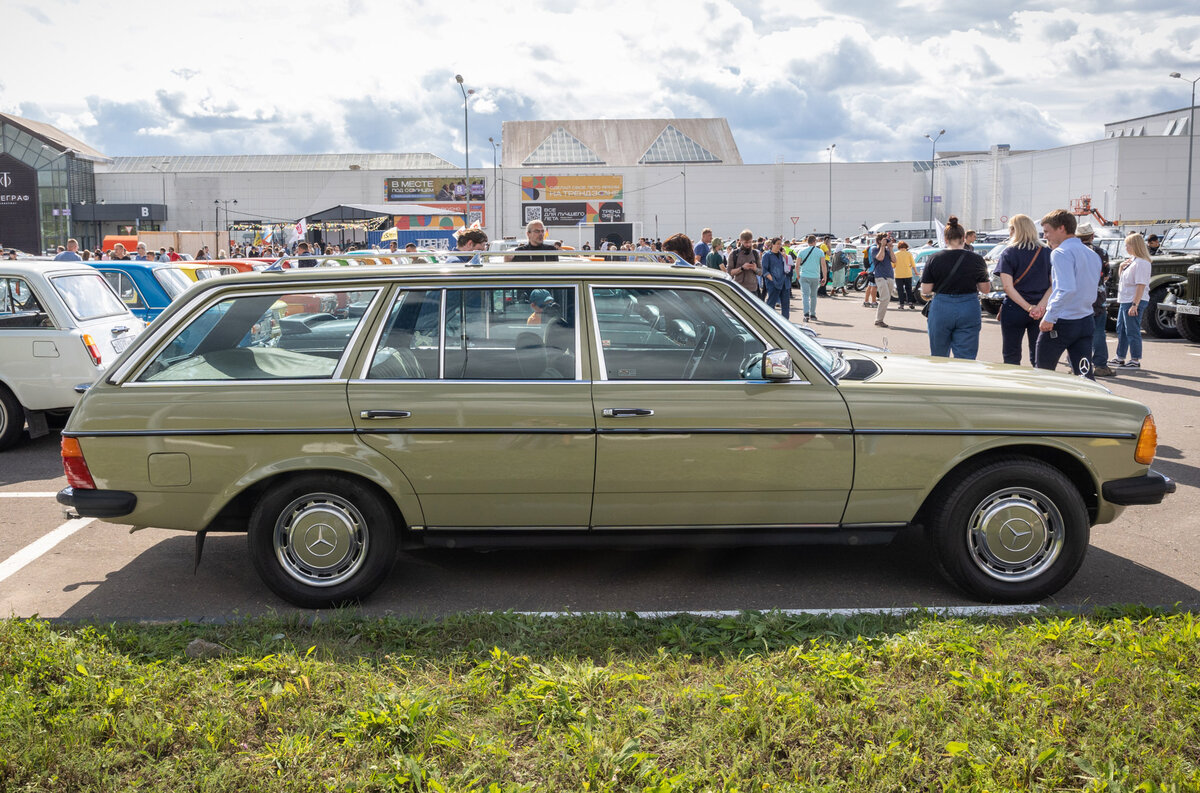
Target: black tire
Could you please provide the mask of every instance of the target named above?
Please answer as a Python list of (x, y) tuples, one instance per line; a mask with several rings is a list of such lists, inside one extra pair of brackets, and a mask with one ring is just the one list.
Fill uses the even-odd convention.
[(24, 410), (14, 395), (4, 386), (0, 384), (0, 451), (7, 449), (16, 443), (20, 438), (25, 425), (25, 419)]
[(1182, 337), (1190, 342), (1196, 343), (1200, 343), (1200, 316), (1176, 314), (1176, 327)]
[[(396, 558), (397, 530), (390, 510), (369, 486), (341, 474), (311, 474), (297, 475), (269, 489), (251, 514), (248, 536), (249, 548), (254, 567), (266, 585), (278, 596), (301, 608), (328, 608), (356, 602), (370, 595), (385, 579)], [(304, 547), (298, 541), (301, 534), (308, 540)]]
[(1165, 298), (1167, 294), (1167, 289), (1164, 285), (1150, 291), (1148, 305), (1142, 320), (1142, 327), (1145, 333), (1156, 338), (1166, 339), (1171, 338), (1176, 338), (1180, 335), (1176, 325), (1176, 314), (1172, 311), (1164, 311), (1159, 309), (1159, 305)]
[(927, 528), (936, 559), (946, 578), (974, 597), (987, 602), (1032, 602), (1050, 596), (1070, 581), (1081, 565), (1090, 542), (1090, 526), (1086, 506), (1076, 486), (1057, 469), (1041, 461), (1023, 457), (1010, 457), (993, 461), (958, 474), (936, 498)]
[(859, 273), (855, 278), (853, 285), (854, 290), (860, 292), (865, 290), (867, 286), (869, 278), (869, 273), (864, 270)]

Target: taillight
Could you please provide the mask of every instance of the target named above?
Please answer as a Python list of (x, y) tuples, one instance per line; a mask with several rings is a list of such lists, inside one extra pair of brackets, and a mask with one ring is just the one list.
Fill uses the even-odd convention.
[(89, 334), (83, 334), (81, 338), (84, 345), (93, 361), (94, 365), (99, 366), (101, 363), (101, 353), (93, 337)]
[(85, 461), (81, 447), (77, 439), (72, 437), (61, 437), (61, 453), (64, 471), (69, 485), (73, 488), (80, 489), (96, 489), (96, 486)]
[(1152, 415), (1147, 415), (1143, 421), (1138, 438), (1134, 456), (1137, 463), (1148, 465), (1152, 463), (1156, 454), (1157, 440), (1156, 426)]

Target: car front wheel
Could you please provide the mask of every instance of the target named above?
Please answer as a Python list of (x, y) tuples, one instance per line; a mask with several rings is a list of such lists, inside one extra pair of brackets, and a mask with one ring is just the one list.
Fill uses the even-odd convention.
[(1167, 296), (1167, 287), (1159, 287), (1149, 292), (1147, 308), (1142, 318), (1142, 328), (1151, 336), (1164, 339), (1177, 338), (1180, 334), (1176, 327), (1176, 316), (1174, 312), (1160, 309), (1160, 305)]
[(267, 491), (252, 513), (248, 535), (251, 558), (258, 574), (272, 591), (294, 605), (304, 608), (327, 608), (355, 602), (373, 593), (389, 572), (396, 557), (396, 529), (391, 514), (378, 495), (367, 486), (351, 478), (336, 474), (305, 474), (288, 479)]
[(1007, 458), (989, 463), (959, 475), (943, 494), (933, 509), (928, 531), (938, 563), (949, 580), (980, 600), (1000, 602), (1027, 602), (1039, 600), (1053, 594), (1070, 581), (1080, 567), (1089, 543), (1090, 530), (1086, 506), (1074, 484), (1056, 468), (1031, 458)]

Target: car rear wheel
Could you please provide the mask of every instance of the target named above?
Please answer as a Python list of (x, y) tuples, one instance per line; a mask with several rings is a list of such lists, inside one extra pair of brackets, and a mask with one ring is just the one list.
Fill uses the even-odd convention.
[(379, 496), (367, 486), (351, 478), (336, 474), (304, 474), (287, 480), (267, 491), (251, 515), (248, 538), (252, 562), (261, 578), (273, 592), (294, 605), (305, 608), (326, 608), (352, 603), (368, 596), (381, 584), (394, 563), (397, 548), (396, 529), (390, 512)]
[(1150, 292), (1146, 311), (1142, 321), (1143, 329), (1150, 335), (1156, 338), (1175, 338), (1179, 336), (1179, 332), (1176, 327), (1176, 314), (1172, 311), (1164, 311), (1159, 308), (1160, 304), (1165, 298), (1167, 294), (1166, 286), (1160, 286)]
[(986, 601), (1005, 602), (1027, 602), (1039, 600), (1057, 592), (1073, 577), (1081, 565), (1089, 543), (1090, 529), (1086, 505), (1073, 483), (1057, 469), (1036, 459), (1013, 457), (994, 461), (963, 473), (951, 483), (933, 509), (928, 529), (936, 558), (948, 579), (976, 598)]
[(15, 396), (4, 386), (0, 384), (0, 450), (6, 449), (16, 443), (20, 436), (25, 425), (24, 411)]

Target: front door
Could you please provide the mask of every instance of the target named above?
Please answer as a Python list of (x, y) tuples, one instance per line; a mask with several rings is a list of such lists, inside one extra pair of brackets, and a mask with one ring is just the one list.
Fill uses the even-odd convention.
[(597, 432), (597, 468), (592, 520), (594, 528), (833, 526), (840, 521), (852, 482), (853, 444), (847, 407), (834, 387), (824, 382), (770, 383), (742, 376), (746, 361), (768, 347), (730, 303), (709, 286), (691, 288), (592, 288), (592, 294), (601, 367), (593, 392)]

